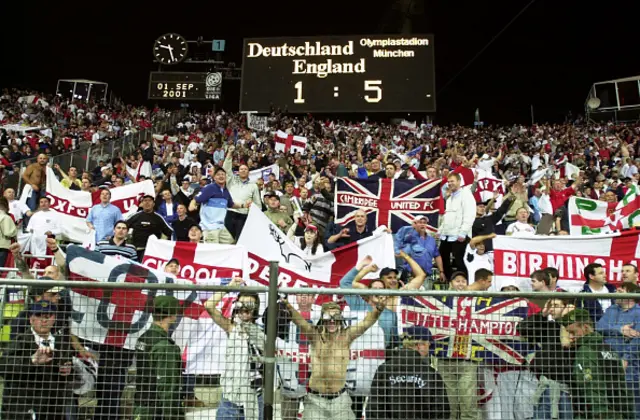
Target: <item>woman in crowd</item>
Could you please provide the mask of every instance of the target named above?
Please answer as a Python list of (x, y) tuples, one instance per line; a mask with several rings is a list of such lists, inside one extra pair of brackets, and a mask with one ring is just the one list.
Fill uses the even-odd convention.
[[(318, 228), (307, 220), (303, 222), (298, 221), (302, 218), (293, 216), (295, 217), (297, 222), (292, 225), (288, 232), (288, 237), (293, 240), (294, 244), (304, 251), (307, 256), (312, 256), (322, 254), (324, 251), (318, 232)], [(303, 234), (299, 235), (301, 229)]]

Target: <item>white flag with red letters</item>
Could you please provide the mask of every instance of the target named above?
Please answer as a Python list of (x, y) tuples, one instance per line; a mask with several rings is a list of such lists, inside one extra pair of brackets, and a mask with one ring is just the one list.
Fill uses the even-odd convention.
[(621, 283), (622, 265), (629, 263), (638, 266), (640, 255), (639, 231), (626, 232), (608, 235), (576, 236), (536, 236), (526, 237), (498, 236), (493, 240), (494, 252), (494, 283), (498, 291), (503, 284), (512, 283), (515, 279), (522, 290), (530, 289), (530, 276), (533, 271), (551, 267), (558, 269), (559, 273), (558, 286), (569, 291), (580, 291), (584, 284), (584, 268), (591, 263), (598, 263), (604, 266), (608, 283)]
[[(99, 195), (93, 197), (90, 192), (71, 190), (64, 187), (60, 184), (51, 168), (47, 168), (46, 195), (51, 201), (50, 210), (57, 214), (62, 230), (62, 238), (72, 242), (83, 243), (89, 231), (86, 221), (90, 208), (99, 202)], [(139, 199), (146, 195), (155, 195), (153, 183), (150, 179), (146, 181), (114, 188), (110, 188), (111, 196), (111, 203), (120, 209), (124, 219), (137, 212)]]
[[(304, 285), (320, 287), (339, 287), (340, 279), (352, 269), (362, 259), (368, 255), (372, 257), (375, 264), (381, 269), (385, 267), (395, 267), (395, 258), (392, 235), (386, 232), (386, 227), (381, 226), (369, 237), (331, 251), (312, 256), (308, 256), (288, 238), (286, 234), (270, 221), (258, 206), (252, 205), (246, 222), (237, 244), (247, 248), (250, 267), (250, 278), (264, 284), (268, 284), (269, 274), (269, 261), (279, 261), (279, 285), (293, 287)], [(372, 273), (366, 278), (377, 278), (378, 273)]]

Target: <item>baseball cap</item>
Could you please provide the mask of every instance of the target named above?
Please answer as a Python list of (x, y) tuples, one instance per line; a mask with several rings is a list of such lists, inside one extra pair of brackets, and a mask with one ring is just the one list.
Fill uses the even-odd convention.
[(32, 304), (29, 308), (29, 313), (33, 315), (45, 314), (50, 313), (55, 313), (57, 310), (57, 306), (49, 301), (43, 300)]
[(312, 231), (317, 232), (318, 230), (318, 228), (314, 225), (310, 224), (306, 226), (305, 231)]
[(181, 307), (178, 299), (172, 296), (156, 296), (153, 301), (153, 315), (172, 316), (177, 315), (180, 311)]
[(405, 329), (403, 336), (405, 340), (419, 341), (432, 342), (432, 335), (429, 329), (425, 327), (419, 326), (412, 326)]
[(560, 320), (560, 324), (566, 327), (572, 324), (577, 323), (593, 323), (593, 319), (587, 310), (583, 309), (576, 309), (563, 316)]
[(264, 198), (267, 198), (274, 197), (279, 199), (279, 195), (278, 197), (277, 193), (273, 192), (267, 192), (264, 196)]
[(171, 258), (167, 263), (166, 265), (168, 265), (174, 263), (178, 265), (179, 267), (180, 265), (180, 264), (179, 260), (175, 258)]
[(399, 271), (394, 268), (388, 267), (386, 267), (381, 270), (379, 275), (380, 277), (381, 278), (393, 272), (394, 273), (395, 273), (397, 277), (399, 275)]
[(155, 201), (155, 197), (149, 194), (146, 194), (141, 197), (139, 202), (142, 202), (144, 199), (149, 198), (153, 200), (154, 201)]
[(489, 200), (484, 200), (480, 199), (476, 201), (476, 205), (482, 205), (486, 206), (488, 204)]
[[(59, 286), (53, 285), (49, 286), (46, 285), (42, 286), (33, 286), (28, 289), (29, 296), (34, 297), (43, 295), (45, 293), (60, 293), (64, 288)], [(45, 276), (39, 278), (39, 280), (47, 280), (54, 281), (52, 278)]]

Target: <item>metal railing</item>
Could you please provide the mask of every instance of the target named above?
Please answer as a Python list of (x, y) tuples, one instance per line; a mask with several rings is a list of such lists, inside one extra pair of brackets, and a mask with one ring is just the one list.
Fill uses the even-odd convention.
[[(436, 298), (440, 301), (445, 297), (481, 298), (486, 306), (490, 298), (557, 298), (565, 301), (573, 299), (593, 300), (598, 299), (637, 299), (639, 295), (626, 293), (606, 294), (592, 294), (561, 292), (502, 292), (415, 290), (358, 289), (305, 288), (279, 287), (277, 283), (278, 273), (278, 263), (270, 262), (269, 286), (250, 286), (233, 287), (217, 285), (204, 285), (187, 283), (177, 284), (124, 283), (120, 278), (95, 282), (6, 279), (0, 279), (0, 289), (3, 293), (9, 288), (36, 286), (50, 286), (54, 285), (74, 290), (94, 290), (99, 289), (105, 292), (102, 299), (108, 299), (117, 291), (137, 291), (147, 295), (156, 295), (163, 294), (179, 296), (178, 292), (189, 292), (193, 295), (203, 292), (249, 292), (266, 294), (266, 338), (263, 355), (260, 359), (264, 367), (264, 419), (280, 418), (276, 415), (276, 406), (282, 402), (282, 396), (278, 391), (278, 365), (283, 362), (283, 356), (276, 345), (279, 328), (279, 300), (282, 295), (323, 295), (360, 296), (364, 298), (371, 296), (386, 296)], [(127, 419), (132, 418), (135, 384), (129, 381), (120, 403), (120, 408)], [(84, 414), (77, 418), (90, 418), (95, 403), (90, 395), (80, 398), (80, 407)], [(77, 308), (82, 312), (101, 311), (96, 302), (96, 307)], [(0, 301), (0, 314), (5, 311), (5, 300)], [(449, 316), (454, 316), (458, 308), (451, 307)], [(136, 375), (136, 370), (130, 368), (129, 375)], [(210, 404), (202, 409), (213, 409), (215, 405)], [(89, 292), (83, 292), (85, 296), (97, 296)], [(497, 328), (488, 324), (482, 328)], [(363, 350), (363, 353), (371, 353), (375, 350)], [(426, 309), (431, 317), (434, 310)], [(213, 381), (214, 387), (218, 387), (218, 381)], [(220, 400), (217, 393), (216, 405)], [(77, 319), (72, 315), (72, 319), (75, 323)]]
[[(50, 164), (58, 164), (66, 173), (70, 166), (78, 167), (79, 172), (90, 171), (97, 166), (100, 160), (109, 163), (113, 157), (123, 156), (134, 151), (144, 140), (151, 141), (153, 134), (165, 132), (173, 127), (184, 115), (184, 110), (173, 111), (168, 118), (155, 122), (153, 126), (147, 129), (141, 129), (128, 135), (107, 142), (103, 142), (94, 145), (90, 142), (80, 142), (77, 149), (54, 156), (49, 158)], [(12, 162), (14, 169), (13, 173), (2, 177), (2, 189), (11, 188), (15, 189), (17, 196), (21, 191), (23, 185), (22, 174), (27, 166), (34, 162), (35, 158)]]

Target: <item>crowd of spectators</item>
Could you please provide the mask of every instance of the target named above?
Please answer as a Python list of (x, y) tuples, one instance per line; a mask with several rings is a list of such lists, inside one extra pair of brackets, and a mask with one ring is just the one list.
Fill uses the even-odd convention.
[[(640, 124), (583, 125), (578, 123), (473, 127), (418, 124), (416, 128), (368, 121), (321, 120), (274, 111), (267, 117), (267, 130), (251, 130), (244, 115), (223, 112), (192, 113), (129, 156), (114, 156), (89, 172), (55, 167), (64, 187), (94, 193), (96, 198), (87, 220), (99, 252), (140, 261), (150, 235), (179, 241), (233, 244), (239, 239), (252, 204), (262, 208), (267, 217), (309, 257), (373, 235), (364, 210), (355, 211), (353, 224), (342, 226), (334, 221), (334, 190), (336, 178), (441, 180), (443, 215), (431, 234), (426, 216), (393, 233), (398, 267), (379, 267), (369, 258), (362, 259), (342, 280), (341, 287), (415, 290), (430, 287), (429, 274), (445, 289), (479, 291), (492, 290), (492, 240), (498, 235), (568, 235), (567, 201), (573, 194), (616, 204), (640, 179)], [(634, 299), (615, 299), (615, 292), (637, 293), (638, 270), (627, 263), (621, 286), (608, 285), (601, 265), (592, 263), (584, 269), (584, 293), (612, 292), (612, 298), (566, 300), (556, 285), (558, 273), (553, 267), (531, 274), (533, 291), (558, 292), (556, 299), (530, 299), (528, 318), (519, 326), (522, 337), (536, 348), (534, 361), (511, 372), (491, 371), (499, 383), (483, 414), (477, 391), (483, 366), (474, 360), (432, 359), (435, 343), (428, 329), (418, 328), (399, 333), (396, 310), (401, 300), (351, 297), (345, 301), (352, 310), (374, 313), (363, 320), (367, 328), (378, 321), (387, 349), (403, 347), (381, 366), (373, 382), (366, 418), (474, 418), (500, 419), (603, 418), (619, 419), (640, 418), (640, 311)], [(47, 234), (47, 249), (59, 258), (56, 221), (43, 194), (47, 157), (85, 141), (103, 141), (128, 131), (147, 127), (161, 111), (121, 106), (107, 111), (97, 104), (68, 103), (56, 97), (46, 99), (49, 107), (17, 100), (24, 92), (4, 93), (0, 117), (3, 124), (40, 124), (57, 128), (53, 140), (44, 134), (2, 133), (0, 145), (41, 156), (20, 176), (35, 192), (25, 206), (16, 202), (17, 192), (7, 188), (0, 203), (0, 216), (11, 213), (19, 228)], [(42, 337), (54, 336), (56, 363), (45, 375), (69, 375), (70, 353), (86, 351), (76, 337), (58, 330), (55, 315), (64, 291), (57, 288), (31, 291), (33, 304), (25, 314), (34, 334), (21, 330), (0, 364), (6, 382), (3, 412), (16, 415), (36, 406), (18, 398), (25, 393), (42, 400), (36, 409), (49, 414), (47, 406), (64, 407), (50, 412), (51, 418), (72, 414), (75, 403), (60, 390), (46, 397), (23, 387), (32, 377), (7, 368), (11, 365), (50, 366), (52, 359)], [(166, 360), (180, 354), (167, 336), (177, 316), (169, 301), (159, 300), (154, 311), (154, 326), (135, 349), (145, 371), (139, 374), (136, 401), (139, 418), (157, 418), (162, 412), (180, 418), (183, 407), (203, 405), (195, 396), (193, 382), (180, 379), (180, 370)], [(259, 297), (241, 294), (230, 319), (216, 309), (222, 295), (204, 304), (213, 319), (230, 336), (226, 357), (235, 363), (246, 362), (246, 371), (253, 375), (259, 370), (250, 358), (264, 346), (261, 330), (255, 326)], [(97, 376), (103, 385), (108, 371), (110, 386), (97, 386), (98, 418), (117, 418), (126, 370), (134, 352), (103, 347), (94, 350), (106, 370)], [(329, 403), (346, 404), (344, 382), (339, 386), (321, 386), (312, 373), (304, 416), (354, 418), (363, 413), (363, 402), (354, 396), (348, 416)], [(261, 417), (253, 401), (261, 401), (261, 385), (247, 384), (251, 399), (233, 394), (242, 384), (229, 369), (223, 376), (222, 418)], [(140, 199), (140, 211), (126, 221), (109, 199), (114, 188), (152, 178), (156, 192)], [(308, 331), (301, 298), (296, 307), (286, 304), (293, 321), (304, 331), (324, 337), (309, 344), (326, 348), (325, 332), (343, 322), (338, 307), (323, 307), (323, 323)], [(496, 192), (491, 200), (483, 200), (475, 193), (478, 174), (487, 174), (505, 182), (505, 193)], [(308, 138), (305, 152), (286, 153), (276, 150), (275, 131)], [(20, 249), (8, 243), (15, 233), (0, 220), (1, 248), (21, 262)], [(279, 172), (251, 181), (249, 172), (276, 164)], [(153, 375), (159, 365), (169, 378), (156, 391)], [(163, 363), (146, 356), (149, 348), (162, 348)], [(291, 402), (287, 420), (297, 418), (299, 398)], [(181, 261), (171, 260), (164, 269), (175, 276)], [(361, 279), (380, 268), (380, 279), (367, 284)], [(389, 380), (413, 372), (413, 383)], [(399, 408), (404, 392), (418, 399)], [(340, 346), (358, 337), (348, 328)], [(518, 291), (516, 284), (503, 286), (500, 291)], [(318, 372), (342, 378), (315, 365)], [(567, 163), (580, 169), (571, 175)], [(422, 414), (422, 402), (433, 406)], [(184, 383), (186, 392), (176, 391)]]

